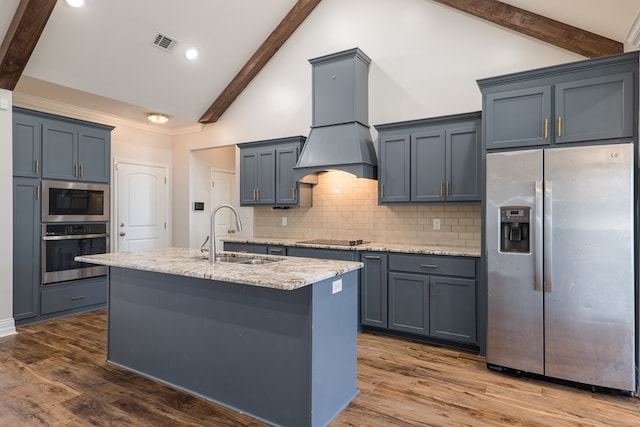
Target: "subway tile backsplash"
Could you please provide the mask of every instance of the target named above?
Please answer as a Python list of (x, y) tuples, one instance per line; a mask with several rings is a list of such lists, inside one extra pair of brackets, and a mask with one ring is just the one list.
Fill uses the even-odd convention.
[[(326, 238), (331, 239), (359, 239), (375, 242), (458, 246), (480, 248), (481, 215), (480, 204), (427, 204), (405, 205), (377, 205), (377, 181), (365, 179), (356, 179), (353, 175), (342, 172), (332, 171), (319, 174), (318, 184), (313, 187), (313, 207), (306, 208), (275, 209), (268, 207), (254, 207), (254, 236), (258, 238), (264, 237), (306, 239)], [(433, 219), (440, 219), (441, 225), (440, 230), (433, 230)], [(287, 226), (282, 226), (282, 217), (287, 217)]]

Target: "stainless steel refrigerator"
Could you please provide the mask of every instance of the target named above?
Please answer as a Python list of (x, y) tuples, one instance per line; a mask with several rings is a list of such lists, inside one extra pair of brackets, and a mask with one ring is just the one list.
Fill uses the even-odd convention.
[(488, 364), (598, 386), (636, 392), (636, 333), (634, 263), (634, 152), (632, 143), (492, 153), (486, 156), (486, 226), (485, 251), (487, 263), (488, 312), (486, 360)]

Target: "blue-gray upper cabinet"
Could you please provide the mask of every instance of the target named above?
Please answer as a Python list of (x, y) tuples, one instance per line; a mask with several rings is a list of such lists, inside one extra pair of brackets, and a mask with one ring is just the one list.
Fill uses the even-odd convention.
[(43, 154), (42, 174), (43, 178), (64, 180), (74, 180), (94, 182), (109, 182), (110, 172), (110, 134), (111, 128), (100, 126), (93, 127), (80, 124), (71, 121), (45, 120), (43, 126), (42, 150)]
[(481, 131), (481, 114), (477, 112), (376, 126), (379, 133), (379, 203), (444, 202), (480, 201)]
[(310, 188), (295, 181), (293, 172), (306, 137), (300, 136), (292, 137), (238, 144), (240, 151), (240, 200), (242, 206), (289, 206), (306, 205), (306, 200), (310, 200)]
[(486, 149), (538, 146), (604, 140), (614, 140), (632, 137), (634, 128), (633, 105), (636, 91), (633, 64), (638, 62), (638, 52), (583, 61), (487, 79), (477, 81), (483, 93), (484, 136)]
[(42, 119), (23, 113), (19, 109), (14, 109), (13, 114), (13, 176), (36, 178), (40, 176), (41, 158)]

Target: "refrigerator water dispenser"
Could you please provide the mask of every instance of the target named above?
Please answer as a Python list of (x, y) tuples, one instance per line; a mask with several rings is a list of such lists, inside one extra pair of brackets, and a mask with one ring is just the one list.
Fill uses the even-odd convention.
[(506, 206), (500, 208), (501, 219), (500, 252), (530, 253), (530, 216), (531, 208), (522, 206)]

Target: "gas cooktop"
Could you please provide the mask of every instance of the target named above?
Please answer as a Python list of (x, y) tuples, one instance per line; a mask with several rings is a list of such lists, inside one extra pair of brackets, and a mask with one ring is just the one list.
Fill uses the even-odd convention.
[(362, 240), (350, 240), (328, 239), (313, 239), (311, 240), (299, 241), (296, 243), (311, 244), (331, 245), (336, 246), (354, 246), (362, 244), (369, 243)]

